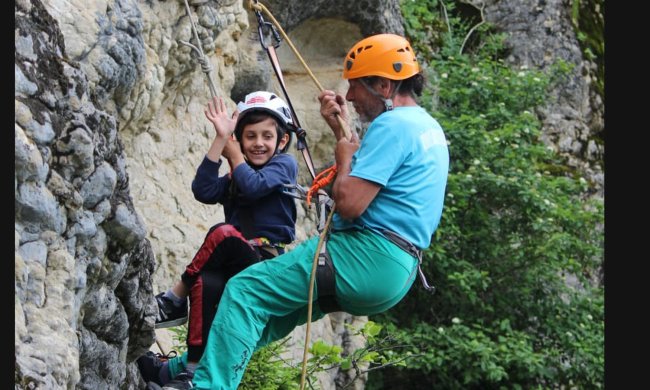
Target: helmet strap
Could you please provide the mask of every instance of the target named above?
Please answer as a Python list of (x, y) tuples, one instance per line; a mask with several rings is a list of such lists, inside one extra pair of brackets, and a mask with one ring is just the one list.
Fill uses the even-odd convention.
[(384, 103), (385, 111), (390, 111), (394, 108), (393, 99), (397, 93), (402, 82), (402, 80), (398, 81), (395, 88), (391, 94), (390, 98), (385, 98), (368, 84), (364, 78), (360, 78), (359, 80), (364, 87), (373, 95), (377, 97)]

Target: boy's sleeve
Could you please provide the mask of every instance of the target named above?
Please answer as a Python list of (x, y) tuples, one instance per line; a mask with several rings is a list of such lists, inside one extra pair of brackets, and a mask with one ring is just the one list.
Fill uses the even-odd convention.
[(197, 170), (191, 186), (195, 199), (206, 204), (215, 204), (221, 202), (227, 194), (230, 182), (229, 173), (219, 178), (219, 169), (221, 165), (221, 160), (214, 162), (205, 157), (197, 169)]

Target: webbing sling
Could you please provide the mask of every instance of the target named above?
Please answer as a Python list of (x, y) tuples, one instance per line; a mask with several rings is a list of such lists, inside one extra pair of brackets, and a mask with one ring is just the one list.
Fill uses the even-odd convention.
[[(296, 147), (301, 153), (311, 176), (314, 181), (317, 177), (313, 162), (306, 140), (306, 131), (301, 127), (296, 113), (288, 93), (284, 80), (283, 75), (275, 49), (280, 45), (281, 40), (280, 35), (272, 23), (265, 21), (260, 11), (256, 9), (255, 13), (258, 20), (258, 32), (262, 48), (266, 51), (281, 89), (291, 112), (293, 121), (296, 126), (293, 130), (296, 135)], [(319, 232), (323, 231), (327, 214), (332, 208), (333, 202), (324, 190), (319, 190), (315, 193), (317, 202), (316, 205), (318, 224), (317, 228)], [(272, 42), (267, 43), (265, 39), (266, 34), (265, 29), (270, 31)]]

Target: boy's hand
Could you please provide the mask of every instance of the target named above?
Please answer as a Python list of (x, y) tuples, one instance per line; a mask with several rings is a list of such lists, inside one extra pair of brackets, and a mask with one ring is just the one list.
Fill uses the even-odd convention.
[(242, 155), (240, 144), (233, 135), (229, 137), (224, 147), (222, 154), (225, 157), (230, 160), (235, 157), (239, 155)]
[(241, 148), (240, 144), (237, 140), (234, 136), (229, 137), (225, 144), (222, 152), (222, 156), (228, 160), (231, 170), (233, 170), (240, 164), (245, 162), (244, 154), (241, 152)]
[(217, 137), (224, 139), (227, 139), (234, 131), (238, 115), (237, 111), (234, 112), (232, 116), (229, 115), (224, 101), (221, 97), (214, 97), (207, 105), (206, 110), (204, 110), (207, 119), (211, 121), (214, 125)]

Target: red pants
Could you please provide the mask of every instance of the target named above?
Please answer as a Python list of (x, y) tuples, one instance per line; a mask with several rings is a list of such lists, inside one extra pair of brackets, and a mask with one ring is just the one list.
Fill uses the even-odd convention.
[(266, 257), (265, 251), (259, 251), (248, 243), (241, 233), (232, 225), (221, 223), (210, 228), (203, 243), (182, 276), (182, 281), (190, 290), (190, 306), (188, 332), (187, 340), (189, 361), (198, 361), (203, 354), (209, 330), (227, 281), (233, 276), (247, 267), (261, 260), (260, 252)]

